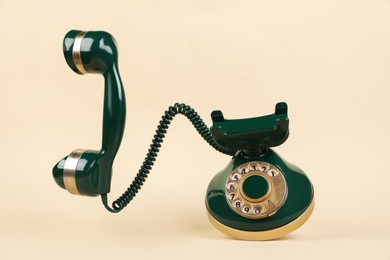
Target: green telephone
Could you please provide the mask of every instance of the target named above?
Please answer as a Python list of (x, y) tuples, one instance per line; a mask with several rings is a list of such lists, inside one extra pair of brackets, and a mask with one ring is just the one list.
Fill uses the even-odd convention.
[(271, 240), (286, 235), (301, 226), (310, 216), (314, 207), (314, 191), (310, 181), (302, 170), (284, 160), (270, 148), (282, 144), (289, 136), (289, 123), (286, 103), (277, 103), (274, 114), (247, 119), (226, 120), (220, 110), (211, 113), (213, 124), (210, 130), (190, 106), (178, 103), (169, 107), (162, 117), (147, 155), (135, 178), (126, 191), (109, 206), (108, 195), (110, 191), (113, 162), (120, 146), (124, 130), (126, 113), (126, 104), (124, 91), (118, 68), (118, 56), (115, 39), (108, 33), (101, 31), (80, 31), (72, 30), (66, 34), (63, 44), (64, 55), (67, 63), (73, 71), (80, 74), (93, 73), (102, 74), (105, 80), (102, 147), (98, 150), (77, 149), (57, 163), (53, 169), (53, 177), (58, 185), (73, 194), (91, 196), (101, 196), (102, 202), (106, 209), (114, 213), (121, 211), (135, 196), (147, 177), (153, 165), (171, 121), (178, 114), (182, 114), (190, 120), (203, 139), (219, 152), (233, 156), (228, 165), (213, 178), (207, 189), (205, 202), (211, 223), (219, 230), (234, 238), (248, 240)]

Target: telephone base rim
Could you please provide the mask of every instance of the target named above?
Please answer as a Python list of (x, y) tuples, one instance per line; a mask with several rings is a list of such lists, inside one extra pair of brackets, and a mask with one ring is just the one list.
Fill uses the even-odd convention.
[(285, 225), (278, 228), (269, 230), (261, 231), (247, 231), (235, 229), (227, 226), (223, 224), (218, 221), (208, 212), (207, 213), (209, 219), (213, 226), (221, 232), (235, 239), (244, 240), (258, 241), (263, 240), (263, 241), (276, 239), (288, 234), (294, 231), (304, 224), (308, 220), (312, 213), (314, 209), (314, 196), (310, 204), (303, 214), (293, 221)]

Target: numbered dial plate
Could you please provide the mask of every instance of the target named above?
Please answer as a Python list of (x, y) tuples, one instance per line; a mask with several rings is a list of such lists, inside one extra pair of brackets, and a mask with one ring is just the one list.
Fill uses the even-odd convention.
[(278, 211), (285, 201), (287, 193), (287, 188), (285, 179), (283, 175), (274, 165), (260, 161), (253, 161), (241, 165), (234, 170), (230, 175), (226, 183), (225, 193), (229, 206), (240, 215), (247, 218), (255, 219), (259, 219), (272, 216)]

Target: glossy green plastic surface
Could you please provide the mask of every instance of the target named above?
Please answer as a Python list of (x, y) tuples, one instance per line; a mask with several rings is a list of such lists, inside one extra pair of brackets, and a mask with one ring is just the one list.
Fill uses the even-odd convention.
[(264, 177), (257, 175), (252, 175), (245, 179), (244, 183), (243, 181), (242, 189), (246, 196), (252, 199), (258, 199), (264, 196), (267, 192), (269, 188), (268, 182), (267, 181)]
[(213, 125), (210, 129), (214, 139), (220, 146), (238, 151), (241, 150), (245, 150), (249, 152), (258, 151), (265, 148), (277, 146), (283, 143), (288, 138), (289, 132), (289, 122), (287, 114), (287, 104), (283, 102), (276, 104), (275, 113), (270, 115), (246, 119), (242, 119), (226, 120), (221, 111), (214, 111), (211, 115), (213, 121)]
[(281, 208), (273, 216), (261, 219), (251, 219), (243, 217), (234, 212), (229, 206), (225, 194), (225, 186), (230, 173), (241, 164), (248, 162), (252, 160), (242, 156), (240, 152), (235, 155), (226, 167), (214, 177), (208, 187), (206, 195), (206, 205), (210, 214), (219, 222), (229, 227), (240, 230), (247, 231), (263, 231), (277, 228), (285, 225), (293, 221), (303, 214), (313, 200), (314, 191), (309, 180), (302, 170), (295, 166), (285, 161), (271, 149), (267, 149), (265, 153), (257, 160), (269, 163), (277, 167), (281, 172), (285, 178), (288, 190), (288, 194), (285, 202)]
[[(95, 196), (101, 194), (107, 194), (110, 190), (113, 162), (121, 143), (124, 130), (126, 113), (126, 106), (125, 95), (122, 83), (118, 69), (118, 54), (116, 44), (114, 38), (106, 32), (99, 31), (89, 32), (83, 37), (80, 50), (82, 62), (85, 69), (88, 73), (95, 73), (102, 74), (104, 78), (104, 98), (102, 147), (99, 151), (87, 150), (83, 155), (77, 166), (76, 177), (76, 181), (79, 192), (83, 195)], [(65, 59), (71, 69), (80, 74), (76, 67), (73, 60), (72, 53), (75, 38), (81, 31), (72, 30), (65, 35), (63, 47)], [(53, 176), (58, 185), (65, 189), (63, 179), (63, 173), (66, 157), (53, 168)], [(91, 129), (91, 131), (100, 131), (100, 129)], [(73, 90), (77, 95), (77, 87)]]

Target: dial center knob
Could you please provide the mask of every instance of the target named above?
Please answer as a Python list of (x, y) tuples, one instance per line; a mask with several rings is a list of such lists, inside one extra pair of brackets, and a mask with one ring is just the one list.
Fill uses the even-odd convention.
[(262, 176), (257, 174), (254, 174), (249, 176), (243, 181), (242, 186), (242, 190), (243, 196), (250, 200), (257, 201), (261, 200), (261, 199), (269, 193), (270, 185), (267, 179)]

